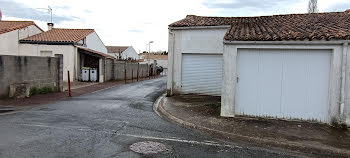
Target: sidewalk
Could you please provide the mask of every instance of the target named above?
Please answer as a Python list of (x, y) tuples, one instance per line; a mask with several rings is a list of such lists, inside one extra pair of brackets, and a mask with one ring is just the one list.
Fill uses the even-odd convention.
[(220, 97), (208, 97), (189, 95), (184, 95), (182, 96), (167, 97), (163, 96), (154, 104), (154, 108), (157, 113), (173, 122), (180, 124), (184, 126), (198, 129), (207, 132), (224, 139), (228, 139), (236, 143), (241, 143), (255, 146), (285, 149), (296, 152), (300, 152), (312, 155), (331, 157), (337, 156), (342, 157), (350, 157), (350, 131), (347, 129), (342, 129), (334, 128), (324, 124), (303, 122), (299, 121), (291, 121), (271, 119), (241, 117), (229, 118), (220, 117)]
[[(0, 99), (0, 111), (7, 112), (7, 110), (18, 110), (27, 108), (29, 106), (44, 104), (46, 104), (55, 101), (61, 100), (67, 98), (68, 98), (68, 91), (63, 91), (65, 92), (58, 92), (46, 94), (41, 94), (32, 96), (28, 98), (18, 99), (4, 98), (6, 99)], [(78, 86), (76, 86), (71, 90), (73, 98), (74, 97), (79, 96), (85, 94), (104, 89), (112, 87), (118, 85), (125, 84), (125, 81), (107, 81), (109, 82), (99, 83), (94, 84), (92, 83), (86, 83), (84, 87), (83, 85), (85, 84), (74, 84)], [(132, 80), (127, 80), (127, 83), (137, 82), (135, 78), (132, 82)], [(149, 80), (149, 78), (148, 78), (143, 78), (138, 81)], [(159, 76), (157, 77), (161, 77), (163, 76)]]

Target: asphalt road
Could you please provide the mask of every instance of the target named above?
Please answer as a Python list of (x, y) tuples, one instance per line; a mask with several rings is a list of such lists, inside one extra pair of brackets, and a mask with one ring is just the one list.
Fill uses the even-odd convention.
[[(166, 78), (161, 78), (123, 85), (118, 86), (105, 90), (44, 105), (38, 106), (22, 112), (0, 116), (0, 156), (5, 158), (16, 157), (22, 158), (27, 157), (96, 157), (100, 158), (109, 157), (124, 157), (128, 158), (139, 157), (252, 157), (288, 157), (301, 156), (289, 153), (256, 147), (249, 147), (218, 139), (208, 134), (192, 129), (187, 129), (171, 123), (161, 118), (153, 112), (152, 107), (153, 103), (161, 94), (165, 92), (166, 84)], [(130, 148), (131, 144), (147, 141), (162, 143), (167, 150), (162, 152), (147, 154), (142, 154), (134, 152)], [(136, 146), (138, 150), (155, 151), (162, 147), (151, 148)]]

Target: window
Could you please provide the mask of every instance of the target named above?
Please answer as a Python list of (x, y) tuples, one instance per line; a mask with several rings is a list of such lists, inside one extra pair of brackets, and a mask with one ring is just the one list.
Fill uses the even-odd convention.
[(53, 54), (52, 51), (40, 51), (40, 56), (51, 57), (52, 57)]

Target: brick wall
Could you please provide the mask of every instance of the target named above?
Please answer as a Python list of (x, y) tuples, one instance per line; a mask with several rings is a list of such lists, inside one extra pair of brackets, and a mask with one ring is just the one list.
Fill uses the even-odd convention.
[(8, 97), (9, 92), (9, 88), (11, 84), (26, 83), (30, 84), (30, 87), (42, 88), (45, 87), (50, 87), (60, 91), (62, 91), (63, 87), (62, 76), (63, 71), (61, 70), (63, 66), (62, 57), (47, 57), (25, 56), (13, 56), (1, 55), (0, 58), (0, 98)]

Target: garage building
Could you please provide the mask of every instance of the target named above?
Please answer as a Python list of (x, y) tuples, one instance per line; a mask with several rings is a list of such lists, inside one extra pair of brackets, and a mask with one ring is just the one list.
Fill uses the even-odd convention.
[(221, 116), (233, 117), (239, 115), (308, 120), (327, 123), (344, 123), (350, 126), (350, 84), (349, 80), (350, 70), (347, 63), (350, 63), (350, 50), (349, 46), (350, 34), (350, 12), (334, 12), (330, 13), (296, 14), (255, 17), (214, 17), (188, 16), (184, 19), (169, 25), (169, 62), (168, 85), (168, 95), (193, 93), (197, 94), (221, 96)]

